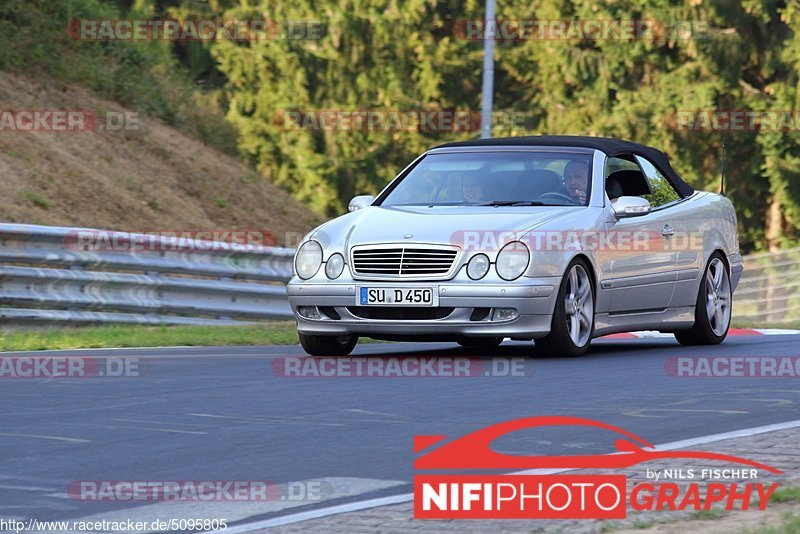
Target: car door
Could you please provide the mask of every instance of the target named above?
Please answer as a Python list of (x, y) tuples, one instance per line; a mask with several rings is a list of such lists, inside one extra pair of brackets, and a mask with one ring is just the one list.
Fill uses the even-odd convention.
[[(608, 305), (608, 313), (640, 313), (661, 311), (668, 307), (674, 291), (676, 278), (676, 255), (669, 245), (675, 222), (670, 212), (656, 207), (644, 215), (620, 218), (615, 214), (612, 207), (613, 200), (607, 196), (606, 231), (608, 235), (607, 244), (597, 255), (602, 277), (600, 286), (610, 294)], [(630, 155), (619, 155), (607, 160), (607, 180), (619, 181), (624, 196), (640, 196), (650, 201), (654, 196), (654, 191), (637, 157)]]
[(675, 254), (676, 285), (669, 307), (694, 306), (696, 298), (696, 291), (693, 283), (698, 275), (697, 267), (702, 265), (702, 240), (698, 244), (696, 233), (692, 228), (696, 215), (691, 212), (690, 203), (682, 202), (685, 200), (664, 175), (658, 170), (656, 166), (644, 157), (636, 156), (637, 161), (647, 178), (653, 193), (644, 197), (650, 202), (652, 212), (662, 213), (668, 229), (664, 244)]

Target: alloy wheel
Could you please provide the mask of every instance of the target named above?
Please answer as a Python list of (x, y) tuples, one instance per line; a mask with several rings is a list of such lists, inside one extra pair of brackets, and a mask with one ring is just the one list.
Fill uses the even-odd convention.
[(706, 311), (710, 326), (715, 335), (720, 336), (724, 334), (729, 324), (731, 312), (731, 290), (729, 277), (724, 263), (718, 258), (714, 258), (710, 264), (706, 274)]
[(589, 341), (593, 326), (594, 305), (590, 278), (584, 267), (580, 264), (575, 264), (569, 272), (565, 296), (565, 309), (568, 332), (573, 343), (580, 348)]

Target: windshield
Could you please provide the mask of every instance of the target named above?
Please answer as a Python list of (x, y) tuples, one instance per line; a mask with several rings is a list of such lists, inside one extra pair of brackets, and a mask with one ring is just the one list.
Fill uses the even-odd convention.
[(555, 152), (485, 152), (481, 153), (462, 153), (430, 154), (425, 157), (400, 181), (388, 193), (381, 202), (382, 206), (427, 205), (433, 206), (444, 205), (521, 205), (574, 206), (587, 205), (590, 191), (592, 155)]

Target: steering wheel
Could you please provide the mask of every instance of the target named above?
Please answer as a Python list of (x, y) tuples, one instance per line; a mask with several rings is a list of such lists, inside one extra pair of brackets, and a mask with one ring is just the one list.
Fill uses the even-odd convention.
[(556, 192), (549, 192), (539, 196), (534, 200), (539, 201), (546, 198), (553, 198), (563, 200), (575, 205), (579, 204), (579, 202), (568, 195)]

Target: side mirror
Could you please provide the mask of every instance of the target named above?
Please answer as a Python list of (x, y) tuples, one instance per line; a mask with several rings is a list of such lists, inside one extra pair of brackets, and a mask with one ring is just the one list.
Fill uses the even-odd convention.
[(371, 195), (361, 195), (353, 198), (350, 202), (347, 209), (351, 212), (367, 207), (372, 204), (375, 199), (375, 197)]
[(634, 217), (648, 214), (651, 209), (651, 205), (646, 199), (636, 196), (621, 196), (611, 202), (611, 206), (615, 214), (618, 218)]

